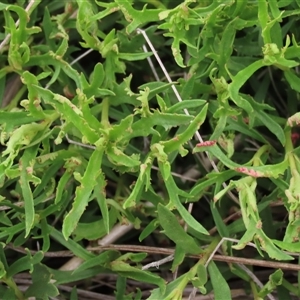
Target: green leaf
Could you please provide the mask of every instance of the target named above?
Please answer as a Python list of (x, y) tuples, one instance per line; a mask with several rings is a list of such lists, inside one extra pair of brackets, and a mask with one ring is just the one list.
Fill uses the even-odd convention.
[(187, 251), (186, 253), (186, 249), (181, 248), (180, 246), (176, 246), (174, 254), (174, 257), (171, 270), (173, 272), (175, 272), (178, 267), (182, 264), (185, 258)]
[(224, 224), (223, 220), (218, 210), (212, 201), (210, 204), (211, 211), (216, 225), (219, 233), (221, 237), (227, 237), (230, 235), (228, 230), (226, 224)]
[(142, 60), (146, 58), (151, 56), (153, 54), (150, 52), (145, 53), (147, 52), (143, 52), (141, 53), (119, 53), (118, 56), (121, 59), (129, 61), (133, 61)]
[(161, 225), (164, 230), (164, 232), (177, 246), (185, 251), (185, 253), (195, 254), (199, 254), (202, 250), (192, 237), (187, 234), (184, 230), (179, 224), (177, 219), (174, 214), (169, 211), (164, 205), (158, 204), (158, 215), (159, 221)]
[(264, 298), (265, 297), (276, 289), (276, 287), (281, 285), (283, 280), (283, 272), (280, 268), (279, 270), (277, 270), (269, 276), (269, 280), (263, 287), (259, 292), (258, 295), (262, 298)]
[(31, 296), (37, 297), (41, 299), (49, 299), (49, 297), (54, 297), (60, 294), (57, 288), (51, 281), (52, 274), (46, 266), (41, 264), (36, 264), (34, 267), (32, 274), (32, 280), (33, 282), (26, 291), (25, 294), (26, 297), (33, 297)]
[(272, 242), (277, 246), (284, 250), (291, 252), (300, 252), (300, 242), (296, 242), (292, 243), (281, 241), (273, 239), (272, 238)]
[(124, 203), (123, 206), (124, 209), (134, 206), (140, 201), (140, 197), (142, 192), (142, 190), (145, 185), (144, 178), (143, 180), (144, 175), (141, 171), (135, 183), (132, 191)]
[(80, 273), (84, 270), (95, 267), (96, 266), (105, 266), (109, 263), (113, 261), (119, 257), (119, 253), (115, 251), (109, 250), (110, 251), (106, 251), (94, 257), (90, 258), (84, 262), (77, 268), (74, 270), (73, 274)]
[(35, 117), (34, 117), (27, 112), (23, 111), (14, 111), (12, 112), (0, 111), (0, 124), (6, 124), (10, 126), (19, 126), (25, 124), (32, 123), (37, 121), (41, 121), (43, 118), (43, 116)]
[(115, 124), (109, 131), (109, 137), (111, 141), (116, 141), (116, 142), (121, 140), (124, 138), (124, 134), (127, 133), (129, 134), (132, 133), (132, 127), (133, 119), (134, 119), (132, 114), (128, 115), (128, 116), (121, 120), (119, 124)]
[(259, 141), (265, 144), (266, 144), (270, 143), (265, 139), (263, 135), (261, 134), (256, 130), (254, 128), (250, 129), (246, 124), (241, 121), (233, 121), (232, 119), (228, 118), (227, 119), (227, 125), (224, 130), (229, 131), (236, 131), (240, 133), (242, 133)]
[(233, 19), (224, 29), (219, 47), (219, 56), (218, 63), (220, 76), (224, 76), (228, 75), (225, 73), (227, 73), (224, 67), (228, 62), (232, 53), (233, 49), (233, 45), (236, 32), (236, 26), (235, 24), (237, 19)]
[(153, 289), (151, 292), (151, 296), (147, 299), (149, 300), (166, 299), (164, 300), (181, 299), (182, 297), (183, 290), (182, 286), (186, 287), (186, 276), (185, 274), (167, 284), (166, 288), (162, 291), (161, 289)]
[(232, 246), (232, 248), (237, 249), (239, 250), (244, 248), (253, 238), (257, 231), (256, 224), (253, 219), (249, 219), (249, 221), (246, 227), (246, 231), (242, 237), (236, 245)]
[(283, 145), (285, 145), (286, 141), (285, 135), (283, 130), (281, 126), (275, 120), (274, 121), (270, 115), (261, 110), (257, 110), (255, 114), (262, 122), (278, 139), (281, 143)]
[(152, 220), (148, 225), (144, 228), (139, 237), (139, 241), (141, 242), (142, 241), (154, 231), (159, 225), (159, 224), (156, 220)]
[(101, 168), (102, 158), (104, 150), (102, 147), (98, 149), (94, 150), (89, 160), (88, 165), (84, 174), (80, 181), (81, 185), (76, 188), (75, 198), (73, 202), (72, 208), (66, 216), (64, 220), (63, 225), (62, 231), (66, 240), (74, 230), (76, 226), (88, 203), (91, 194), (95, 186), (96, 186), (98, 177), (101, 175)]
[(20, 183), (25, 204), (25, 226), (26, 230), (25, 233), (25, 237), (29, 236), (30, 231), (34, 224), (35, 214), (33, 197), (32, 192), (30, 186), (30, 182), (32, 182), (31, 176), (32, 172), (32, 160), (36, 157), (38, 149), (38, 145), (26, 149), (21, 159), (20, 160), (21, 170)]
[(205, 121), (208, 105), (206, 104), (201, 111), (190, 124), (186, 130), (172, 139), (167, 141), (166, 141), (160, 143), (164, 146), (164, 150), (166, 153), (170, 153), (179, 149), (182, 145), (190, 140), (203, 122)]
[[(144, 136), (155, 135), (159, 136), (159, 133), (153, 128), (156, 124), (162, 126), (166, 129), (169, 129), (170, 127), (179, 126), (184, 124), (188, 124), (193, 118), (192, 116), (188, 116), (181, 114), (177, 114), (161, 113), (156, 111), (148, 117), (143, 117), (132, 125), (132, 132), (128, 133), (124, 131), (123, 139), (132, 138), (138, 136)], [(196, 126), (194, 123), (194, 127), (193, 127), (188, 130), (192, 131)], [(181, 139), (184, 140), (184, 137)]]
[(140, 164), (139, 155), (134, 154), (130, 156), (126, 155), (123, 151), (114, 146), (110, 145), (107, 146), (106, 151), (108, 158), (114, 165), (119, 166), (125, 166), (131, 168), (137, 167), (141, 165)]
[(176, 83), (170, 82), (172, 83), (156, 82), (148, 82), (150, 83), (146, 83), (140, 86), (139, 85), (139, 90), (144, 90), (147, 88), (149, 88), (148, 100), (150, 100), (154, 97), (158, 95), (158, 94), (166, 91), (169, 90), (170, 87)]
[(189, 100), (185, 100), (181, 102), (179, 102), (173, 105), (167, 109), (167, 112), (170, 113), (175, 113), (184, 111), (186, 109), (194, 108), (198, 108), (203, 105), (206, 104), (207, 101), (206, 100), (198, 99), (193, 99)]
[[(110, 211), (109, 215), (108, 215), (105, 220), (104, 217), (100, 220), (95, 221), (87, 223), (85, 223), (79, 222), (76, 227), (73, 233), (74, 239), (75, 241), (79, 241), (83, 239), (89, 240), (91, 241), (96, 240), (105, 236), (110, 229), (112, 228), (116, 221), (117, 216), (116, 215), (113, 211)], [(109, 224), (107, 226), (106, 223), (108, 220)]]
[(65, 187), (70, 179), (71, 179), (72, 173), (67, 171), (61, 176), (61, 177), (58, 183), (56, 191), (56, 195), (54, 203), (57, 204), (61, 201), (62, 197)]
[(112, 96), (116, 95), (112, 91), (108, 89), (98, 88), (103, 84), (105, 77), (105, 73), (103, 65), (101, 63), (97, 63), (94, 68), (94, 70), (92, 74), (91, 73), (90, 85), (87, 81), (83, 73), (81, 73), (81, 78), (80, 76), (81, 82), (82, 87), (83, 85), (83, 90), (84, 94), (82, 96), (86, 98), (87, 99), (95, 97), (108, 96)]
[(85, 120), (83, 117), (82, 111), (77, 107), (68, 99), (58, 94), (54, 94), (50, 91), (40, 87), (35, 86), (35, 88), (40, 94), (44, 98), (45, 102), (51, 105), (64, 117), (66, 121), (74, 124), (81, 132), (88, 142), (92, 144), (96, 142), (99, 138), (98, 134), (97, 134), (90, 124), (86, 123), (90, 120)]
[(204, 146), (200, 145), (195, 147), (193, 150), (194, 153), (199, 152), (208, 151), (221, 161), (225, 165), (229, 168), (234, 169), (238, 171), (254, 177), (272, 177), (277, 178), (279, 175), (284, 173), (288, 165), (287, 159), (285, 159), (280, 163), (271, 165), (267, 165), (251, 167), (240, 166), (227, 157), (218, 146), (215, 144), (211, 146)]
[(100, 42), (97, 36), (97, 32), (98, 28), (97, 20), (93, 20), (91, 17), (95, 15), (95, 4), (90, 2), (85, 3), (80, 1), (78, 3), (78, 11), (76, 21), (76, 27), (79, 33), (86, 43), (82, 43), (82, 46), (87, 47), (91, 47), (92, 49), (96, 49), (100, 48)]
[(232, 82), (228, 86), (228, 90), (230, 98), (234, 101), (236, 105), (242, 108), (249, 114), (253, 113), (253, 109), (249, 103), (242, 97), (239, 94), (239, 90), (252, 75), (255, 72), (261, 68), (265, 66), (264, 61), (262, 60), (258, 60), (253, 63), (242, 70), (235, 76), (232, 78)]
[[(204, 286), (207, 282), (208, 278), (207, 269), (202, 264), (198, 264), (197, 271), (198, 280), (197, 285), (198, 288), (202, 289), (201, 292), (203, 292), (205, 288), (204, 287)], [(194, 281), (193, 280), (193, 285), (196, 286)]]
[(212, 140), (218, 140), (220, 136), (221, 136), (224, 131), (225, 125), (226, 127), (227, 116), (225, 113), (218, 118), (217, 126), (216, 126), (214, 131), (210, 138)]
[(164, 167), (164, 163), (159, 162), (159, 167), (164, 177), (165, 184), (169, 195), (170, 201), (167, 207), (171, 209), (176, 208), (185, 222), (191, 227), (195, 230), (202, 234), (209, 235), (208, 231), (198, 222), (193, 218), (193, 217), (185, 208), (181, 203), (179, 199), (177, 191), (178, 191), (178, 188), (175, 183), (173, 177), (169, 174), (164, 175), (163, 169)]
[(191, 199), (199, 199), (201, 196), (206, 190), (206, 189), (214, 184), (221, 184), (234, 176), (235, 176), (235, 172), (231, 170), (228, 170), (221, 173), (212, 173), (208, 175), (210, 176), (205, 177), (196, 184), (195, 184), (193, 188), (191, 189), (190, 194), (193, 198)]
[(96, 198), (97, 201), (102, 215), (105, 232), (107, 234), (109, 233), (110, 229), (115, 222), (115, 219), (113, 214), (113, 218), (110, 218), (107, 201), (106, 200), (106, 195), (105, 188), (106, 184), (105, 177), (101, 173), (99, 180), (99, 184), (96, 185), (94, 191)]
[(270, 43), (271, 43), (270, 31), (268, 28), (269, 15), (268, 12), (268, 2), (266, 1), (262, 1), (258, 3), (258, 18), (260, 25), (262, 29), (262, 35), (265, 44)]
[(116, 272), (121, 275), (135, 280), (152, 284), (159, 286), (161, 290), (165, 290), (165, 281), (160, 277), (150, 272), (146, 271), (144, 271), (135, 267), (131, 266), (123, 261), (117, 260), (118, 261), (114, 261), (109, 264), (112, 271)]
[(219, 269), (213, 261), (211, 261), (208, 266), (208, 270), (213, 288), (214, 296), (215, 299), (232, 299), (230, 289), (225, 279)]
[(262, 249), (264, 249), (272, 259), (275, 259), (280, 261), (283, 260), (293, 260), (295, 259), (291, 256), (279, 250), (274, 244), (271, 239), (267, 237), (265, 233), (261, 230), (259, 230), (258, 233), (257, 233), (259, 237), (259, 241), (261, 244)]
[(22, 257), (17, 260), (12, 264), (11, 265), (7, 271), (7, 277), (11, 277), (21, 272), (29, 270), (31, 272), (33, 271), (34, 267), (34, 265), (40, 263), (43, 258), (44, 254), (40, 251), (39, 251), (32, 256), (31, 255), (29, 252), (30, 251), (27, 251), (27, 255)]
[(44, 129), (46, 124), (42, 124), (33, 123), (29, 124), (22, 125), (14, 131), (12, 135), (6, 145), (6, 150), (2, 152), (2, 156), (9, 154), (11, 155), (19, 150), (20, 146), (24, 145), (26, 146), (30, 144), (30, 143), (38, 133)]
[(159, 20), (159, 16), (157, 15), (163, 10), (159, 9), (146, 9), (145, 5), (142, 11), (135, 10), (132, 6), (131, 2), (127, 0), (117, 0), (114, 2), (116, 2), (124, 15), (126, 20), (130, 22), (130, 23), (126, 28), (127, 33), (131, 33), (137, 28), (143, 24), (150, 22), (158, 21)]
[[(56, 230), (55, 228), (49, 225), (48, 224), (48, 229), (52, 238), (68, 249), (73, 253), (80, 258), (84, 259), (82, 260), (87, 260), (90, 258), (94, 257), (94, 254), (93, 254), (87, 250), (78, 243), (74, 241), (71, 239), (66, 240), (61, 231)], [(67, 279), (66, 282), (69, 282)]]
[(287, 70), (285, 71), (284, 72), (284, 76), (286, 80), (287, 80), (290, 85), (292, 89), (299, 93), (300, 91), (300, 78), (291, 70)]

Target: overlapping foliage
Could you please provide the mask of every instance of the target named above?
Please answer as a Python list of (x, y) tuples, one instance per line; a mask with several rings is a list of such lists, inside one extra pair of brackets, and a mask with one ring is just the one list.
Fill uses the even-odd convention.
[[(0, 271), (2, 299), (25, 299), (32, 296), (42, 299), (53, 297), (77, 299), (77, 291), (63, 292), (59, 287), (107, 273), (118, 274), (113, 293), (120, 299), (181, 299), (189, 285), (203, 294), (213, 292), (216, 299), (232, 299), (228, 280), (242, 279), (258, 300), (276, 291), (282, 299), (290, 299), (290, 292), (300, 297), (299, 290), (287, 282), (282, 271), (277, 270), (259, 286), (245, 270), (236, 264), (220, 265), (210, 260), (221, 238), (235, 238), (240, 241), (236, 245), (226, 242), (222, 250), (224, 255), (243, 257), (243, 250), (250, 241), (256, 244), (256, 250), (250, 257), (262, 260), (295, 261), (295, 255), (300, 252), (299, 234), (300, 210), (300, 168), (297, 126), (300, 122), (299, 103), (300, 80), (298, 75), (300, 33), (296, 24), (300, 13), (300, 1), (217, 1), (169, 1), (34, 1), (27, 12), (25, 1), (20, 0), (13, 4), (0, 2), (1, 19), (3, 24), (1, 50), (0, 90), (2, 102), (0, 114), (2, 155), (0, 165), (1, 196), (0, 229)], [(87, 250), (86, 245), (104, 237), (118, 223), (133, 224), (135, 236), (125, 234), (122, 242), (134, 244), (146, 243), (150, 237), (159, 247), (162, 239), (175, 247), (174, 260), (167, 272), (178, 270), (178, 277), (168, 282), (160, 272), (142, 270), (147, 254), (109, 250), (96, 254)], [(85, 262), (74, 271), (63, 271), (47, 257), (46, 253), (67, 249)], [(146, 32), (175, 83), (167, 82), (151, 51), (143, 51), (143, 45), (147, 43), (142, 32)], [(131, 293), (126, 288), (129, 278), (152, 285), (147, 297), (138, 289)], [(200, 176), (190, 183), (174, 175), (185, 172), (189, 168), (198, 169)], [(25, 292), (20, 289), (17, 275), (29, 271), (31, 281)], [(240, 210), (240, 215), (229, 224), (223, 221), (233, 211)], [(148, 58), (154, 60), (160, 81), (152, 73)], [(172, 88), (175, 84), (183, 101), (179, 103)], [(204, 140), (197, 141), (195, 135), (199, 130)], [(187, 203), (194, 203), (192, 214), (187, 208)], [(274, 210), (274, 203), (280, 202), (280, 211)], [(79, 59), (87, 50), (92, 50), (86, 57)], [(24, 250), (22, 255), (13, 251), (20, 248)], [(194, 257), (193, 264), (189, 264), (188, 256)], [(214, 170), (209, 163), (213, 161), (217, 162)], [(12, 84), (18, 77), (22, 84)]]

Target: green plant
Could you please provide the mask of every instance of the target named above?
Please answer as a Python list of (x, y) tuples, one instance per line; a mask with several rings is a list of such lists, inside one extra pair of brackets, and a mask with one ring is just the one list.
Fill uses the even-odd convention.
[[(1, 197), (0, 257), (1, 299), (50, 299), (96, 299), (107, 296), (118, 299), (180, 299), (200, 293), (212, 293), (216, 299), (230, 299), (235, 296), (230, 282), (244, 281), (244, 294), (251, 294), (255, 299), (274, 298), (273, 293), (283, 300), (300, 297), (298, 278), (287, 276), (284, 270), (300, 271), (298, 265), (293, 263), (300, 252), (299, 229), (300, 168), (297, 126), (300, 122), (299, 110), (299, 30), (296, 25), (300, 11), (300, 1), (250, 1), (187, 0), (180, 3), (168, 0), (154, 1), (30, 1), (25, 11), (25, 1), (19, 0), (12, 4), (0, 2), (1, 19), (5, 25), (2, 32), (0, 81), (1, 103), (0, 119), (1, 129), (0, 193)], [(112, 281), (97, 288), (96, 283), (110, 273)], [(265, 267), (269, 276), (260, 273), (256, 266)], [(26, 287), (22, 288), (21, 276), (26, 276)], [(171, 255), (162, 260), (158, 254)], [(247, 252), (248, 246), (253, 246), (255, 251)], [(161, 266), (161, 273), (152, 267)], [(215, 254), (219, 249), (223, 255)]]

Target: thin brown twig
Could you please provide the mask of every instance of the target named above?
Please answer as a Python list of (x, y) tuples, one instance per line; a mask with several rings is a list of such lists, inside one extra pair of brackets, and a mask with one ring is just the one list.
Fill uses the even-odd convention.
[[(300, 265), (288, 263), (284, 263), (268, 260), (270, 261), (264, 260), (238, 257), (234, 257), (222, 255), (214, 255), (213, 260), (216, 261), (231, 263), (237, 263), (247, 265), (257, 266), (269, 268), (280, 269), (295, 271), (300, 271)], [(134, 245), (119, 245), (111, 244), (111, 245), (91, 247), (87, 247), (87, 250), (94, 252), (106, 250), (126, 251), (131, 252), (145, 252), (149, 254), (153, 254), (170, 255), (174, 254), (174, 249)], [(45, 252), (44, 255), (46, 257), (71, 257), (75, 255), (70, 251), (57, 251), (55, 252)], [(6, 246), (6, 247), (21, 253), (26, 253), (25, 249), (19, 247), (15, 247), (11, 244)], [(198, 255), (187, 255), (187, 257), (199, 259), (202, 256)], [(29, 251), (33, 254), (38, 251)]]
[[(216, 261), (231, 263), (237, 263), (246, 265), (259, 266), (268, 268), (281, 269), (295, 271), (300, 271), (300, 265), (288, 263), (284, 263), (272, 261), (253, 259), (249, 258), (235, 257), (220, 255), (214, 255), (213, 260)], [(94, 251), (109, 250), (128, 251), (137, 252), (141, 252), (170, 255), (174, 253), (174, 249), (162, 248), (144, 246), (122, 245), (108, 245), (110, 246), (96, 247), (88, 247), (87, 250)], [(194, 258), (200, 258), (200, 255), (187, 255), (187, 257)]]

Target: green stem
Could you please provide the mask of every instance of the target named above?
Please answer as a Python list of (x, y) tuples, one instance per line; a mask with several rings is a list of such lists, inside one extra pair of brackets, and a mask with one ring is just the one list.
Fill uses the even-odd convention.
[(253, 166), (260, 166), (261, 164), (261, 162), (260, 157), (271, 148), (270, 147), (269, 145), (265, 145), (261, 147), (260, 147), (254, 156), (252, 160), (253, 160)]
[(109, 101), (108, 97), (106, 97), (103, 99), (102, 106), (102, 111), (101, 118), (101, 122), (104, 127), (105, 128), (109, 127), (110, 123), (109, 122)]
[(218, 235), (217, 238), (216, 236), (207, 248), (206, 248), (204, 253), (202, 255), (201, 260), (200, 258), (199, 263), (205, 265), (205, 264), (213, 252), (216, 248), (221, 239)]
[(250, 284), (253, 296), (253, 298), (254, 300), (258, 300), (261, 299), (258, 295), (257, 291), (257, 287), (253, 280), (250, 280)]
[(292, 174), (297, 170), (296, 165), (295, 159), (293, 154), (292, 152), (294, 149), (291, 138), (291, 132), (290, 128), (288, 131), (286, 128), (285, 133), (286, 140), (285, 149), (286, 154), (288, 157), (288, 159), (290, 167)]
[(288, 153), (294, 150), (294, 149), (291, 138), (291, 129), (289, 128), (285, 128), (285, 136), (286, 140), (285, 149), (286, 153)]
[(197, 275), (198, 266), (202, 264), (202, 265), (206, 265), (205, 264), (213, 252), (216, 248), (220, 240), (220, 237), (215, 237), (217, 238), (214, 238), (210, 245), (206, 248), (204, 253), (201, 253), (201, 257), (199, 261), (183, 276), (181, 281), (178, 284), (176, 288), (170, 296), (172, 296), (172, 299), (177, 299), (175, 296), (180, 292), (184, 290), (189, 281)]
[(23, 294), (18, 288), (16, 284), (12, 278), (2, 278), (3, 282), (13, 290), (14, 290), (14, 292), (18, 300), (25, 300), (25, 298)]
[(292, 284), (285, 279), (283, 277), (282, 282), (282, 287), (283, 287), (291, 293), (292, 293), (297, 296), (300, 296), (300, 294), (297, 287)]

